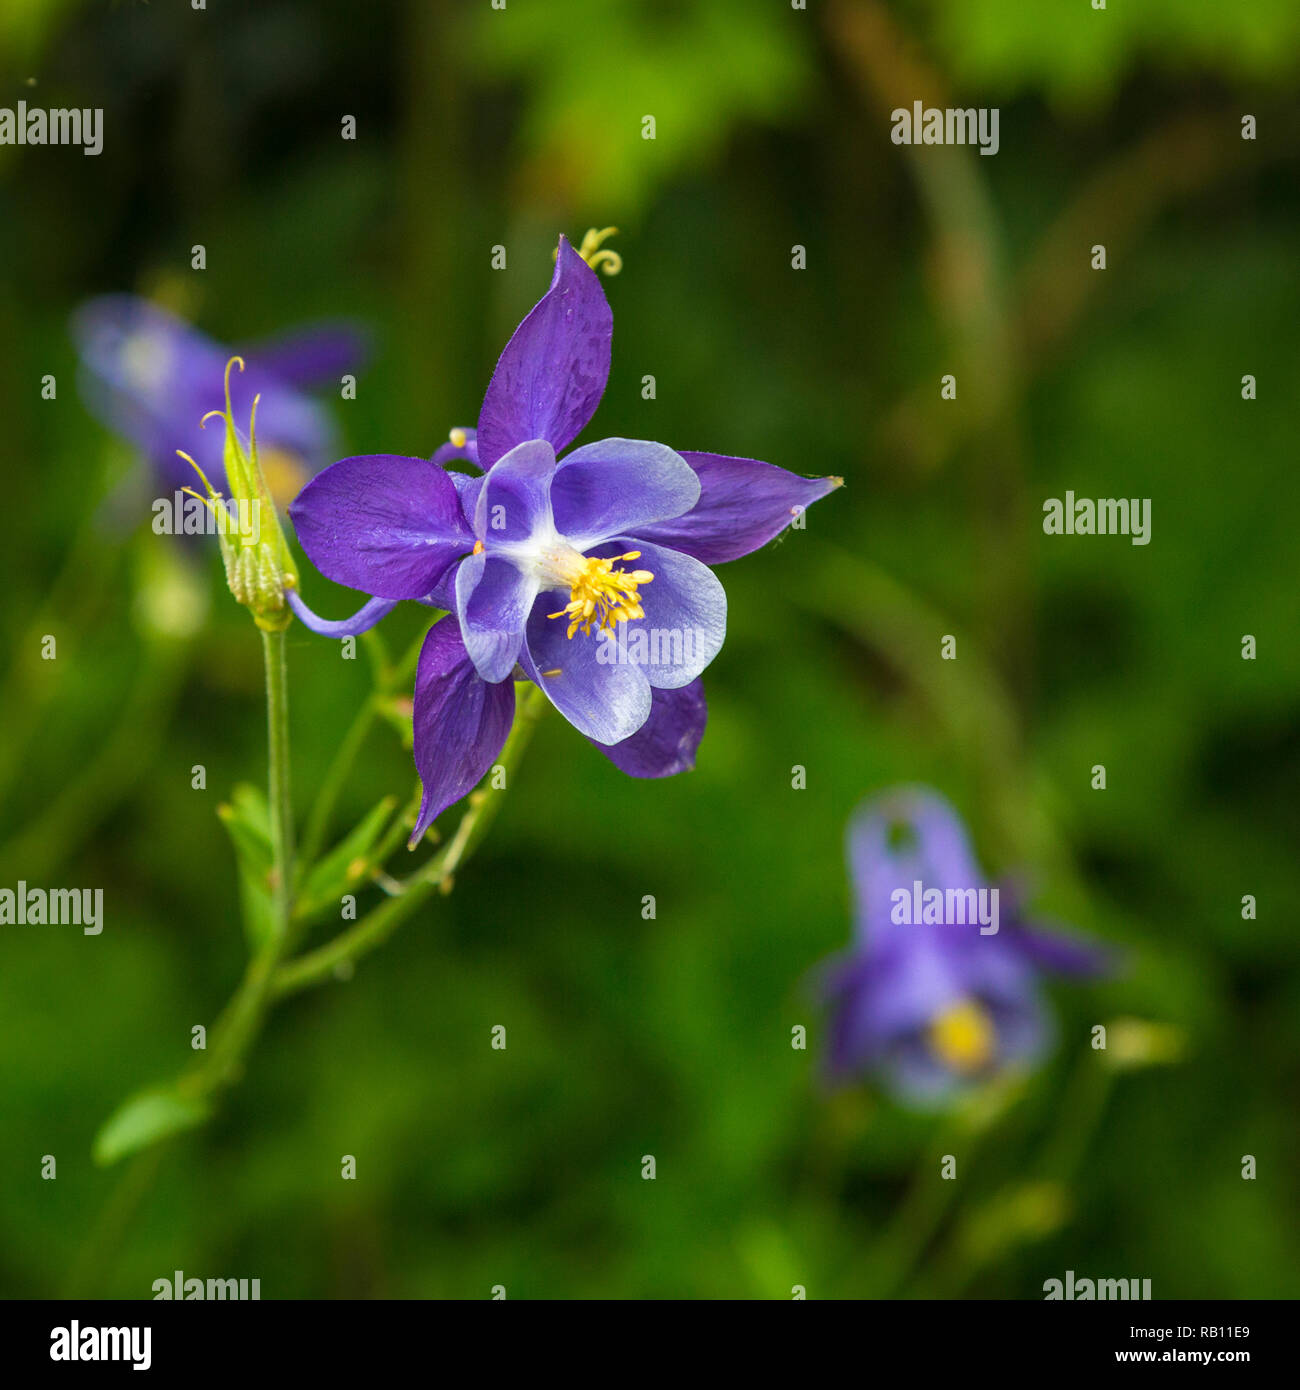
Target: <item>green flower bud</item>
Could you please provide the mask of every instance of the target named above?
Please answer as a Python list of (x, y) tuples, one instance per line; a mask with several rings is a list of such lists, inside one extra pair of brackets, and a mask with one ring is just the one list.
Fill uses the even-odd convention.
[(190, 455), (177, 451), (198, 473), (207, 495), (185, 489), (203, 500), (218, 521), (217, 532), (228, 586), (236, 601), (250, 610), (258, 626), (266, 631), (283, 631), (293, 619), (285, 594), (299, 584), (297, 570), (258, 459), (255, 426), (260, 394), (253, 401), (248, 441), (246, 446), (234, 424), (229, 387), (230, 371), (237, 364), (242, 372), (243, 360), (234, 356), (226, 366), (225, 409), (212, 411), (200, 422), (203, 426), (214, 416), (224, 419), (226, 427), (224, 462), (228, 495), (217, 492)]

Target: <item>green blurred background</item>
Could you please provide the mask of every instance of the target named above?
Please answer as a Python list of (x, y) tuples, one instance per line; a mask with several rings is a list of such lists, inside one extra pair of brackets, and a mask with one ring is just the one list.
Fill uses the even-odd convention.
[[(1051, 1276), (1150, 1277), (1155, 1296), (1294, 1296), (1300, 1288), (1296, 799), (1300, 738), (1294, 402), (1300, 363), (1298, 10), (1291, 0), (1090, 2), (807, 0), (553, 0), (183, 4), (8, 0), (0, 14), (0, 102), (104, 107), (105, 152), (0, 147), (0, 448), (5, 480), (0, 880), (104, 888), (103, 936), (55, 928), (0, 928), (0, 1293), (146, 1296), (160, 1276), (258, 1277), (265, 1297), (629, 1297), (1038, 1296)], [(695, 773), (659, 784), (626, 780), (557, 719), (543, 724), (491, 836), (455, 887), (355, 972), (278, 1010), (216, 1122), (169, 1147), (135, 1206), (89, 1155), (95, 1130), (124, 1094), (187, 1065), (193, 1024), (210, 1024), (244, 965), (232, 855), (214, 810), (236, 784), (265, 776), (260, 655), (254, 629), (222, 588), (215, 550), (182, 571), (149, 529), (115, 536), (94, 519), (133, 461), (79, 403), (67, 314), (85, 295), (122, 288), (158, 295), (235, 348), (311, 317), (351, 315), (371, 324), (377, 348), (354, 401), (333, 401), (345, 452), (430, 453), (453, 424), (472, 424), (497, 351), (548, 280), (555, 235), (614, 223), (625, 270), (605, 284), (615, 311), (614, 367), (597, 431), (758, 457), (849, 483), (776, 546), (725, 568), (731, 634), (707, 679), (712, 718)], [(1023, 874), (1041, 912), (1130, 947), (1130, 969), (1115, 982), (1055, 993), (1063, 1043), (1042, 1071), (946, 1115), (908, 1112), (867, 1084), (828, 1099), (814, 1076), (822, 1028), (806, 977), (851, 930), (842, 828), (860, 798), (899, 781), (932, 783), (957, 801), (991, 872)], [(296, 627), (290, 646), (295, 782), (303, 805), (366, 691), (366, 664)], [(914, 101), (1001, 108), (1001, 152), (892, 146), (888, 110)], [(1152, 498), (1153, 542), (1042, 535), (1041, 504), (1064, 493)], [(1087, 1047), (1091, 1026), (1127, 1015), (1175, 1027), (1182, 1060), (1113, 1075)], [(347, 788), (349, 817), (411, 786), (409, 754), (381, 727)], [(320, 610), (341, 615), (350, 598), (307, 569), (303, 589)], [(384, 626), (398, 647), (423, 615), (399, 610)], [(959, 1182), (936, 1182), (942, 1153), (959, 1156)]]

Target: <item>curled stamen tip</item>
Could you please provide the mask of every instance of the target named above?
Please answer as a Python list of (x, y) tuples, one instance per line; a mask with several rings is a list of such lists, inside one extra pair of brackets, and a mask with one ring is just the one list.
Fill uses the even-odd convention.
[(242, 374), (245, 369), (245, 363), (241, 356), (234, 355), (227, 362), (224, 375), (224, 386), (228, 401), (229, 397), (229, 379), (232, 368), (237, 365)]
[(201, 429), (206, 427), (206, 421), (214, 416), (218, 416), (224, 418), (224, 411), (217, 409), (213, 409), (204, 414), (199, 423)]
[(232, 368), (237, 365), (242, 374), (245, 368), (244, 360), (239, 355), (234, 355), (227, 361), (224, 377), (224, 390), (227, 415), (231, 412), (231, 401), (229, 380)]
[(199, 465), (185, 450), (176, 449), (176, 454), (191, 466), (198, 475), (207, 490), (209, 498), (219, 498), (223, 495), (215, 490)]
[[(607, 277), (617, 274), (622, 270), (623, 260), (619, 253), (609, 248), (603, 247), (603, 243), (612, 236), (617, 234), (619, 229), (614, 225), (601, 229), (589, 228), (585, 234), (580, 245), (577, 249), (577, 254), (593, 270), (601, 269)], [(553, 254), (553, 259), (558, 259), (558, 246)]]

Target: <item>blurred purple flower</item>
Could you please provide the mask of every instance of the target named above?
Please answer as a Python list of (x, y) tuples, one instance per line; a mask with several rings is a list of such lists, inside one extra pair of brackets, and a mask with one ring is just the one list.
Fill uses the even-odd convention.
[(963, 1086), (1011, 1065), (1033, 1063), (1051, 1042), (1053, 1024), (1038, 987), (1044, 970), (1079, 977), (1103, 973), (1112, 961), (1103, 948), (1026, 928), (1011, 894), (992, 888), (977, 866), (962, 820), (942, 795), (924, 788), (902, 788), (877, 796), (860, 807), (849, 827), (847, 848), (856, 901), (855, 942), (848, 952), (823, 967), (820, 984), (830, 1015), (825, 1071), (837, 1083), (874, 1070), (900, 1095), (920, 1102), (941, 1100)]
[[(128, 294), (112, 294), (88, 300), (73, 314), (72, 333), (81, 361), (79, 380), (84, 400), (105, 426), (134, 444), (149, 462), (159, 491), (166, 493), (195, 484), (194, 470), (175, 451), (189, 452), (208, 476), (221, 476), (224, 429), (200, 429), (199, 420), (223, 400), (226, 364), (234, 353), (153, 302)], [(324, 324), (257, 347), (244, 354), (247, 369), (230, 383), (234, 415), (247, 420), (255, 395), (261, 394), (258, 416), (259, 453), (273, 496), (287, 500), (327, 460), (335, 438), (329, 412), (301, 392), (307, 388), (338, 384), (343, 374), (358, 371), (367, 353), (364, 338), (355, 327)]]
[[(353, 619), (326, 625), (292, 594), (295, 610), (307, 625), (338, 636), (363, 629), (401, 600), (425, 601), (455, 614), (432, 628), (418, 663), (414, 705), (415, 758), (425, 789), (416, 838), (442, 810), (468, 792), (493, 764), (512, 722), (516, 674), (537, 684), (563, 716), (628, 774), (644, 777), (668, 776), (691, 767), (707, 716), (699, 675), (721, 648), (726, 626), (726, 595), (708, 565), (740, 557), (770, 540), (807, 506), (838, 486), (839, 478), (805, 479), (760, 461), (674, 450), (656, 442), (611, 438), (557, 456), (588, 423), (606, 388), (613, 317), (596, 273), (562, 237), (551, 286), (510, 338), (488, 386), (476, 430), (458, 429), (431, 460), (378, 455), (346, 459), (321, 472), (290, 509), (303, 550), (327, 578), (375, 596)], [(455, 458), (487, 470), (480, 476), (442, 469)]]

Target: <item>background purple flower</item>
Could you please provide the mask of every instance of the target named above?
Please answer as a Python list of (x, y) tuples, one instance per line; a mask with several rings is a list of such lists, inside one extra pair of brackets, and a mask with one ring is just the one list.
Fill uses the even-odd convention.
[(849, 951), (825, 967), (820, 984), (831, 1014), (825, 1068), (831, 1080), (841, 1081), (873, 1069), (901, 1094), (917, 1101), (935, 1100), (1010, 1065), (1033, 1063), (1052, 1041), (1051, 1017), (1040, 993), (1041, 973), (1048, 970), (1078, 977), (1103, 971), (1110, 958), (1100, 948), (1032, 930), (1021, 923), (1011, 894), (1000, 895), (997, 933), (982, 934), (979, 922), (897, 920), (914, 914), (894, 897), (920, 883), (927, 889), (988, 891), (991, 887), (975, 860), (966, 830), (952, 806), (937, 791), (902, 787), (865, 802), (850, 823), (847, 845), (855, 898), (855, 940)]
[[(131, 442), (144, 454), (154, 472), (155, 486), (163, 493), (195, 484), (194, 471), (175, 451), (189, 452), (209, 477), (221, 477), (224, 431), (218, 424), (201, 430), (199, 420), (224, 402), (225, 366), (234, 352), (155, 303), (133, 295), (113, 294), (86, 301), (73, 316), (72, 332), (80, 357), (79, 385), (87, 405), (108, 428)], [(289, 497), (326, 461), (336, 436), (328, 411), (303, 393), (307, 388), (338, 385), (343, 374), (358, 371), (366, 356), (365, 340), (355, 327), (324, 324), (242, 352), (247, 369), (230, 374), (231, 401), (235, 417), (247, 421), (254, 397), (261, 393), (257, 424), (260, 456), (274, 496)]]

